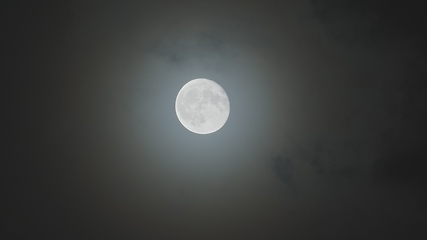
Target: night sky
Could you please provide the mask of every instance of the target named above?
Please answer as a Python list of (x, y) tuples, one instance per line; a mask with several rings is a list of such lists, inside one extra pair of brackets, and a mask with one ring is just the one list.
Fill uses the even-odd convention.
[[(321, 0), (245, 1), (42, 1), (7, 1), (1, 3), (2, 49), (1, 119), (2, 131), (0, 213), (1, 224), (0, 239), (149, 239), (233, 239), (302, 239), (427, 239), (427, 138), (425, 134), (427, 120), (426, 61), (425, 10), (421, 1), (360, 0), (356, 1)], [(213, 79), (224, 88), (230, 99), (230, 116), (223, 128), (209, 136), (195, 134), (183, 128), (175, 113), (175, 98), (181, 87), (193, 78)]]

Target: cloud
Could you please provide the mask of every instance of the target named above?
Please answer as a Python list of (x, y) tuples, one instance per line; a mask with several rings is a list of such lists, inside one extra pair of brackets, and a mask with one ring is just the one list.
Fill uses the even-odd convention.
[(272, 158), (272, 168), (277, 177), (285, 184), (295, 193), (297, 192), (297, 188), (294, 181), (294, 165), (292, 160), (288, 157), (280, 155), (278, 155)]

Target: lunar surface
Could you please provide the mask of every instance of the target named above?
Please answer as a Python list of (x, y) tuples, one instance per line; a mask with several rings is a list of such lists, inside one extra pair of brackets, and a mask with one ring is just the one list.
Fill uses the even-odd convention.
[(190, 81), (182, 87), (177, 96), (175, 106), (177, 117), (183, 126), (190, 131), (199, 134), (209, 134), (217, 131), (224, 126), (228, 118), (230, 110), (230, 106), (228, 97), (222, 86), (211, 80), (202, 78), (198, 78)]

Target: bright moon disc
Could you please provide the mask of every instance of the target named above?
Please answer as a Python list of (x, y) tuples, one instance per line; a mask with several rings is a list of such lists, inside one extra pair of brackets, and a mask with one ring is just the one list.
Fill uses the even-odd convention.
[(228, 118), (230, 110), (230, 106), (228, 97), (222, 86), (211, 80), (202, 78), (198, 78), (190, 81), (181, 88), (177, 96), (175, 104), (175, 108), (178, 119), (185, 128), (192, 132), (199, 134), (209, 134), (217, 131), (225, 124)]

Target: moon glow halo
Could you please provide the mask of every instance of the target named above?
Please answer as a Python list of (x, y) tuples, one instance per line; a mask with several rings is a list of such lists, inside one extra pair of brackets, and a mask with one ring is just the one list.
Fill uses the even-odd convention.
[(184, 127), (190, 131), (197, 134), (209, 134), (217, 131), (224, 126), (228, 118), (230, 111), (230, 106), (228, 97), (224, 89), (217, 83), (211, 80), (203, 78), (197, 78), (186, 83), (179, 91), (176, 99), (175, 106), (176, 113), (179, 120)]

